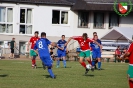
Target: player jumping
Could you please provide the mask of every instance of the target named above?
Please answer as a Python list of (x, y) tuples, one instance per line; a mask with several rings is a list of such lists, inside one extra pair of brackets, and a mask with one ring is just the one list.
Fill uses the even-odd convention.
[(37, 55), (36, 52), (34, 52), (33, 48), (34, 50), (34, 46), (37, 40), (39, 40), (38, 34), (40, 33), (37, 31), (35, 31), (34, 35), (36, 36), (31, 37), (29, 43), (28, 41), (27, 51), (29, 51), (29, 47), (31, 43), (30, 57), (31, 55), (32, 61), (32, 68), (36, 68), (37, 67), (36, 63), (36, 59)]
[[(34, 47), (35, 52), (39, 54), (40, 58), (45, 65), (46, 66), (47, 66), (49, 74), (50, 74), (51, 78), (55, 79), (55, 75), (53, 73), (51, 67), (52, 69), (52, 64), (53, 62), (50, 55), (48, 47), (48, 45), (50, 45), (54, 46), (55, 44), (50, 42), (46, 37), (46, 33), (44, 32), (41, 33), (41, 38), (37, 41)], [(38, 53), (37, 51), (38, 49)]]
[[(88, 63), (92, 65), (92, 63), (90, 57), (90, 48), (89, 43), (92, 42), (99, 44), (95, 41), (93, 40), (92, 40), (89, 38), (88, 37), (87, 33), (83, 33), (83, 35), (79, 37), (73, 37), (69, 38), (68, 42), (72, 39), (77, 40), (80, 45), (81, 51), (79, 55), (80, 57), (79, 63), (83, 66), (86, 70), (85, 74), (87, 74), (89, 70), (89, 69), (86, 68), (86, 64), (83, 60), (85, 57), (86, 59), (88, 62)], [(93, 67), (91, 70), (94, 71)]]
[[(92, 60), (93, 58), (92, 65), (94, 69), (95, 65), (95, 61), (98, 60), (98, 70), (101, 70), (101, 49), (102, 47), (97, 45), (96, 43), (91, 42), (90, 45), (92, 49)], [(96, 40), (101, 46), (101, 41), (99, 40), (97, 35), (95, 35), (94, 38), (95, 42)]]
[(129, 82), (129, 84), (130, 88), (133, 88), (133, 43), (131, 43), (128, 50), (125, 54), (126, 55), (124, 55), (120, 58), (124, 58), (129, 57), (129, 67), (127, 72), (128, 76), (127, 74)]

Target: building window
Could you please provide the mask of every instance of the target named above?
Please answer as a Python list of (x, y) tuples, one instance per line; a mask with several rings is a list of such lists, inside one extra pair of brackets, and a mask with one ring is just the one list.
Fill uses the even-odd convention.
[(78, 27), (87, 28), (88, 26), (88, 12), (79, 12), (78, 15)]
[(114, 13), (110, 13), (109, 18), (109, 28), (116, 27), (120, 26), (119, 25), (119, 16), (118, 15)]
[(64, 11), (54, 10), (52, 12), (52, 24), (68, 24), (68, 11)]
[(94, 28), (100, 28), (98, 29), (104, 28), (104, 13), (94, 13)]
[(25, 8), (21, 8), (20, 11), (20, 28), (19, 33), (22, 34), (32, 34), (32, 26), (33, 28), (32, 21), (32, 17), (33, 19), (32, 14), (32, 9)]
[(13, 8), (1, 7), (0, 8), (0, 33), (13, 33)]

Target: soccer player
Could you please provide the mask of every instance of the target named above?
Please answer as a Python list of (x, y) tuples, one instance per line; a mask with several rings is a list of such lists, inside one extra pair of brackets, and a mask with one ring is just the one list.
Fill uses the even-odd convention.
[[(98, 60), (98, 70), (101, 70), (101, 46), (97, 45), (96, 43), (91, 42), (90, 45), (92, 49), (92, 60), (93, 58), (92, 65), (93, 69), (95, 66), (95, 61)], [(94, 38), (95, 42), (96, 41), (101, 45), (101, 41), (99, 40), (97, 35), (95, 35)]]
[[(98, 59), (96, 59), (95, 62), (95, 69), (97, 69), (96, 63), (97, 64), (98, 63)], [(93, 32), (93, 38), (94, 40), (94, 36), (97, 35), (97, 32)], [(99, 39), (98, 40), (99, 42)], [(102, 47), (102, 46), (101, 45), (101, 47)]]
[(34, 50), (34, 46), (37, 40), (38, 42), (39, 39), (38, 34), (40, 33), (37, 31), (35, 31), (34, 36), (30, 38), (30, 41), (28, 42), (27, 51), (29, 51), (29, 47), (31, 43), (30, 57), (31, 55), (32, 61), (32, 68), (37, 68), (36, 62), (36, 58), (37, 56), (36, 52), (34, 52), (33, 48)]
[(54, 46), (55, 44), (50, 42), (46, 37), (46, 33), (44, 32), (41, 33), (41, 38), (37, 41), (34, 47), (34, 51), (39, 54), (40, 58), (45, 65), (46, 66), (47, 66), (49, 74), (50, 74), (51, 78), (55, 79), (55, 75), (53, 73), (51, 67), (52, 69), (52, 64), (53, 62), (50, 55), (48, 47), (48, 45), (50, 45)]
[[(83, 60), (85, 57), (89, 64), (92, 64), (90, 57), (90, 48), (89, 43), (92, 42), (99, 44), (97, 42), (89, 38), (88, 37), (87, 33), (83, 33), (83, 35), (78, 37), (73, 37), (69, 38), (68, 42), (67, 43), (72, 39), (77, 40), (80, 45), (81, 51), (79, 55), (80, 56), (79, 63), (86, 69), (85, 74), (87, 74), (89, 70), (89, 69), (86, 68), (86, 64)], [(91, 70), (94, 71), (93, 67)]]
[(129, 67), (127, 72), (128, 76), (127, 74), (129, 82), (129, 84), (130, 88), (133, 88), (133, 43), (131, 43), (128, 50), (125, 54), (126, 55), (122, 55), (124, 56), (120, 58), (123, 58), (128, 56), (129, 58)]
[(66, 69), (66, 49), (67, 43), (65, 39), (65, 35), (62, 35), (62, 39), (57, 42), (57, 48), (58, 48), (57, 52), (58, 56), (57, 61), (57, 68), (58, 68), (60, 63), (60, 59), (63, 58), (64, 69), (65, 67)]

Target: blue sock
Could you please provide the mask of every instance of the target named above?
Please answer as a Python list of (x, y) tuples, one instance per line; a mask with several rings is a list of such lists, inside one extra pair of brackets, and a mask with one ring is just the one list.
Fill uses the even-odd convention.
[(60, 60), (57, 60), (57, 66), (59, 66), (60, 62)]
[(64, 67), (66, 67), (66, 60), (63, 60)]
[(98, 62), (98, 68), (101, 68), (101, 62)]
[(92, 61), (92, 66), (95, 66), (95, 61)]
[(48, 68), (48, 71), (51, 77), (52, 77), (53, 79), (54, 75), (51, 68)]

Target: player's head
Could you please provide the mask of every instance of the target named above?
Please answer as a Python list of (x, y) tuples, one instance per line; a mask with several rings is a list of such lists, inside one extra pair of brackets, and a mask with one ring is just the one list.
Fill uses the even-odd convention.
[(37, 37), (38, 37), (39, 32), (37, 31), (36, 30), (34, 34), (36, 38)]
[(12, 38), (13, 41), (15, 41), (15, 38)]
[(83, 33), (82, 37), (83, 37), (84, 40), (87, 40), (88, 36), (87, 33)]
[(97, 40), (98, 38), (98, 36), (96, 35), (94, 35), (94, 40)]
[(62, 40), (65, 40), (65, 35), (60, 36), (62, 37)]
[(120, 46), (117, 46), (117, 49), (120, 49)]
[(46, 33), (44, 32), (41, 33), (41, 38), (46, 38)]
[(93, 36), (97, 35), (97, 32), (93, 32)]

